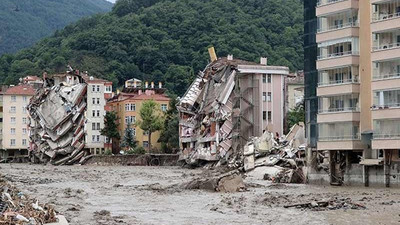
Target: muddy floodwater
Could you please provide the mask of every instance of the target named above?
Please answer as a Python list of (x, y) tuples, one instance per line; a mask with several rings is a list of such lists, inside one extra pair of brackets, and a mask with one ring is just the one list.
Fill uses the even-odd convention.
[[(47, 202), (54, 205), (59, 213), (65, 215), (72, 225), (125, 224), (189, 224), (319, 224), (400, 224), (400, 189), (340, 187), (273, 184), (269, 182), (248, 177), (244, 180), (248, 187), (248, 191), (237, 193), (217, 193), (201, 190), (183, 190), (175, 187), (180, 184), (205, 175), (203, 170), (192, 170), (175, 167), (122, 167), (76, 166), (60, 167), (23, 164), (0, 164), (1, 172), (4, 177), (26, 194), (38, 199), (42, 203)], [(336, 198), (341, 199), (350, 198), (354, 202), (366, 207), (366, 209), (351, 209), (347, 208), (320, 211), (297, 208), (286, 208), (282, 206), (298, 203), (323, 200), (329, 198)]]

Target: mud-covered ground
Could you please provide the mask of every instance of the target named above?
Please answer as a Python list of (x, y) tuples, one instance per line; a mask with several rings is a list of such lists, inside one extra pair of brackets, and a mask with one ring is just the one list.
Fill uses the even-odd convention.
[[(361, 224), (400, 224), (400, 189), (359, 188), (272, 184), (268, 182), (248, 177), (245, 181), (249, 191), (231, 194), (227, 193), (217, 193), (201, 190), (185, 190), (174, 188), (178, 185), (204, 175), (204, 171), (184, 169), (176, 167), (117, 167), (79, 166), (61, 167), (21, 164), (0, 164), (1, 174), (25, 193), (44, 202), (52, 203), (61, 214), (65, 215), (71, 224), (81, 225), (116, 224), (222, 224)], [(320, 201), (328, 198), (349, 198), (358, 204), (363, 205), (366, 209), (345, 209), (319, 211), (295, 208), (284, 209), (284, 205), (314, 201)]]

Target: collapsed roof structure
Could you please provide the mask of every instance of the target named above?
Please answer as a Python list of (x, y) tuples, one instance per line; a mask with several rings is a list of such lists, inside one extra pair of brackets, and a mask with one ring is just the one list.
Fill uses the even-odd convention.
[(210, 162), (217, 164), (227, 164), (231, 166), (238, 166), (243, 164), (243, 147), (249, 141), (251, 137), (258, 137), (262, 135), (265, 128), (263, 118), (262, 80), (264, 74), (273, 74), (281, 76), (286, 76), (290, 70), (286, 67), (266, 66), (266, 58), (261, 58), (261, 64), (235, 59), (231, 55), (226, 58), (216, 59), (215, 56), (211, 58), (216, 60), (207, 65), (205, 69), (198, 74), (196, 78), (178, 104), (177, 108), (180, 114), (179, 133), (180, 134), (181, 160), (185, 160), (189, 164), (196, 164), (201, 161)]
[(49, 162), (55, 165), (72, 164), (77, 162), (85, 156), (89, 152), (83, 151), (85, 144), (85, 133), (84, 129), (85, 121), (85, 113), (87, 105), (86, 100), (87, 84), (78, 70), (74, 70), (70, 69), (66, 74), (55, 75), (51, 78), (46, 77), (43, 88), (39, 89), (34, 97), (32, 97), (28, 108), (30, 120), (29, 124), (30, 132), (30, 144), (29, 148), (31, 157), (34, 162)]

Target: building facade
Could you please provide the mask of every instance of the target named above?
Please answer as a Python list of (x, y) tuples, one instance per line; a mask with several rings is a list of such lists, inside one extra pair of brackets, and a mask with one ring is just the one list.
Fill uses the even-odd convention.
[[(166, 89), (163, 88), (161, 83), (156, 87), (153, 82), (151, 83), (146, 82), (143, 87), (139, 86), (139, 80), (136, 80), (127, 86), (120, 92), (118, 94), (108, 101), (107, 106), (109, 110), (117, 113), (119, 119), (118, 124), (118, 128), (121, 138), (120, 142), (113, 144), (114, 148), (120, 148), (120, 144), (123, 139), (128, 124), (131, 124), (131, 128), (133, 131), (137, 145), (148, 150), (149, 146), (149, 135), (138, 126), (135, 124), (140, 118), (140, 112), (142, 105), (145, 101), (152, 100), (156, 102), (160, 108), (160, 112), (164, 113), (168, 110), (170, 99), (165, 93)], [(160, 131), (152, 133), (151, 142), (152, 151), (156, 151), (161, 150), (161, 143), (157, 142), (160, 137)]]
[(35, 93), (35, 89), (30, 85), (23, 84), (11, 87), (6, 90), (3, 95), (3, 132), (2, 146), (3, 150), (2, 159), (11, 158), (26, 157), (28, 153), (29, 139), (28, 119), (29, 119), (27, 108), (30, 99)]
[(87, 89), (87, 109), (86, 113), (85, 134), (86, 135), (85, 139), (86, 141), (85, 148), (89, 150), (91, 154), (104, 154), (106, 150), (105, 145), (106, 141), (106, 137), (102, 136), (100, 132), (104, 127), (104, 118), (106, 111), (106, 104), (108, 100), (112, 98), (112, 83), (106, 80), (100, 79), (90, 76), (83, 76), (84, 79), (88, 86)]
[[(332, 184), (354, 183), (375, 184), (400, 184), (397, 168), (400, 164), (400, 97), (400, 1), (396, 0), (335, 0), (320, 0), (316, 5), (317, 30), (315, 34), (318, 58), (315, 65), (318, 71), (318, 80), (316, 96), (318, 100), (318, 114), (316, 118), (318, 125), (318, 138), (317, 149), (324, 152), (324, 157), (321, 162), (327, 163), (330, 175), (326, 179)], [(306, 70), (306, 91), (308, 82), (307, 74), (311, 69)], [(310, 60), (306, 54), (306, 60)], [(312, 112), (307, 114), (313, 116)]]

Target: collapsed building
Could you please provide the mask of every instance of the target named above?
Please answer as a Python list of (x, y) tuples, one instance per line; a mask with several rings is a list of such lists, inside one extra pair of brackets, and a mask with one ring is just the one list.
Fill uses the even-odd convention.
[(289, 74), (289, 68), (278, 66), (267, 66), (267, 58), (261, 58), (260, 63), (256, 63), (235, 59), (231, 55), (226, 58), (216, 59), (215, 53), (211, 52), (212, 62), (198, 75), (185, 94), (180, 100), (177, 106), (180, 116), (179, 128), (181, 155), (180, 159), (192, 165), (204, 162), (212, 163), (216, 165), (225, 164), (232, 166), (239, 166), (243, 164), (243, 150), (246, 143), (253, 137), (258, 137), (268, 130), (279, 136), (283, 134), (283, 125), (285, 108), (284, 89), (284, 76)]
[[(70, 165), (82, 161), (86, 155), (93, 153), (88, 147), (92, 144), (87, 134), (94, 132), (91, 128), (97, 131), (98, 135), (93, 135), (94, 137), (92, 141), (101, 143), (99, 132), (103, 123), (97, 123), (93, 126), (88, 126), (94, 121), (89, 121), (92, 116), (98, 118), (98, 121), (104, 121), (104, 108), (105, 102), (95, 98), (93, 100), (93, 104), (98, 103), (98, 107), (87, 103), (92, 102), (89, 98), (89, 93), (88, 88), (96, 79), (69, 67), (69, 69), (66, 74), (60, 74), (49, 77), (44, 73), (44, 84), (31, 99), (28, 109), (30, 120), (28, 125), (30, 141), (29, 150), (31, 160), (35, 162), (49, 162), (55, 165)], [(93, 92), (100, 92), (101, 90), (99, 85), (94, 85)], [(101, 102), (104, 102), (103, 107), (101, 107)], [(104, 140), (102, 144), (104, 147)], [(93, 114), (89, 110), (93, 111)]]

